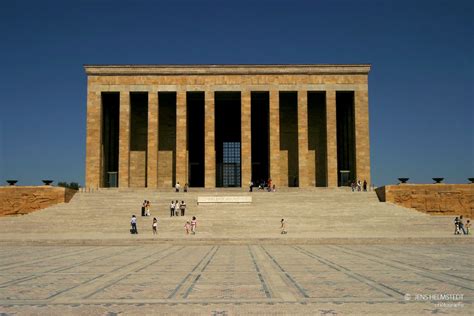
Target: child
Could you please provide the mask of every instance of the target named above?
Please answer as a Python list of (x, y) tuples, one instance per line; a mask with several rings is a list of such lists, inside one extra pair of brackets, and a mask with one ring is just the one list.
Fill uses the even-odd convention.
[(158, 222), (156, 218), (153, 218), (153, 222), (152, 227), (153, 231), (153, 235), (156, 235), (157, 233), (157, 222)]
[(189, 221), (186, 221), (185, 225), (184, 226), (186, 234), (187, 235), (189, 235), (190, 230), (190, 226), (191, 226)]
[(281, 234), (287, 234), (286, 227), (286, 223), (284, 219), (281, 219)]
[(192, 217), (191, 226), (191, 231), (194, 236), (196, 232), (197, 222), (196, 217), (194, 216)]

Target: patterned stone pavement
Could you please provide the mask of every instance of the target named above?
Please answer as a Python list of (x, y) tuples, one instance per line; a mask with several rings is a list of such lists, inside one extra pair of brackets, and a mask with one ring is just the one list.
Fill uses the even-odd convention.
[(474, 299), (473, 246), (469, 244), (365, 245), (346, 244), (336, 245), (155, 245), (137, 243), (133, 246), (3, 246), (0, 261), (0, 315), (65, 315), (80, 314), (103, 315), (135, 314), (204, 315), (231, 315), (240, 314), (263, 315), (324, 315), (369, 314), (400, 315), (445, 314), (469, 315), (473, 313), (472, 304)]

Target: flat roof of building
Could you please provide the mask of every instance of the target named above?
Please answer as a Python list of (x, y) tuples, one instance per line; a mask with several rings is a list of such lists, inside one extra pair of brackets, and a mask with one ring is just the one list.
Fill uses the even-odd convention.
[(243, 75), (276, 74), (286, 75), (297, 74), (368, 74), (371, 68), (371, 64), (161, 64), (153, 65), (149, 64), (139, 65), (138, 64), (130, 65), (109, 64), (97, 65), (83, 65), (87, 75)]

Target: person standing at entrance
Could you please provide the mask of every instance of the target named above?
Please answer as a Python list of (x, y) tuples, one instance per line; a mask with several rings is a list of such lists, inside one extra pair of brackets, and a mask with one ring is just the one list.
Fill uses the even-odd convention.
[(249, 183), (249, 192), (252, 192), (253, 190), (253, 183), (251, 180)]
[(368, 181), (364, 180), (363, 185), (363, 191), (366, 192), (367, 192), (367, 182)]
[(178, 192), (180, 191), (180, 185), (178, 181), (175, 186), (175, 191)]

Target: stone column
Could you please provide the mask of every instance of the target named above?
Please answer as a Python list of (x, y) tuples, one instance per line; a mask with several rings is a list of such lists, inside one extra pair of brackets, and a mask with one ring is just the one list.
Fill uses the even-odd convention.
[(187, 130), (186, 97), (186, 91), (177, 91), (176, 111), (176, 182), (179, 182), (182, 188), (188, 181), (187, 176)]
[(101, 122), (102, 118), (101, 93), (99, 92), (91, 91), (89, 86), (87, 96), (87, 120), (86, 143), (86, 159), (85, 182), (86, 189), (94, 189), (102, 186), (101, 180), (102, 176), (101, 163)]
[(362, 90), (360, 91), (355, 91), (355, 123), (356, 169), (356, 178), (362, 182), (366, 180), (369, 185), (371, 184), (370, 163), (370, 153), (369, 130), (369, 119), (368, 96), (368, 90)]
[(250, 181), (252, 176), (251, 155), (251, 92), (246, 90), (242, 91), (241, 102), (242, 102), (241, 109), (241, 186), (246, 187)]
[(308, 146), (308, 111), (307, 90), (299, 90), (298, 93), (298, 104), (297, 109), (298, 125), (298, 157), (299, 179), (299, 187), (310, 187), (309, 177), (308, 158), (309, 153)]
[(336, 91), (332, 90), (328, 90), (326, 93), (326, 107), (327, 149), (327, 183), (328, 187), (337, 187), (338, 183), (337, 164), (337, 129), (336, 106)]
[(152, 188), (157, 188), (158, 170), (158, 95), (156, 91), (154, 92), (148, 92), (148, 119), (147, 152), (147, 187)]
[(120, 100), (119, 139), (119, 187), (124, 188), (129, 187), (129, 173), (130, 151), (130, 91), (120, 91)]
[(215, 114), (214, 91), (205, 91), (205, 146), (204, 150), (205, 156), (205, 188), (214, 188), (216, 184), (215, 183), (216, 178), (215, 135)]
[(270, 157), (270, 178), (272, 179), (272, 183), (276, 185), (277, 189), (280, 184), (281, 184), (280, 179), (280, 134), (279, 91), (275, 90), (271, 90), (269, 94), (270, 101), (269, 118), (269, 125)]

